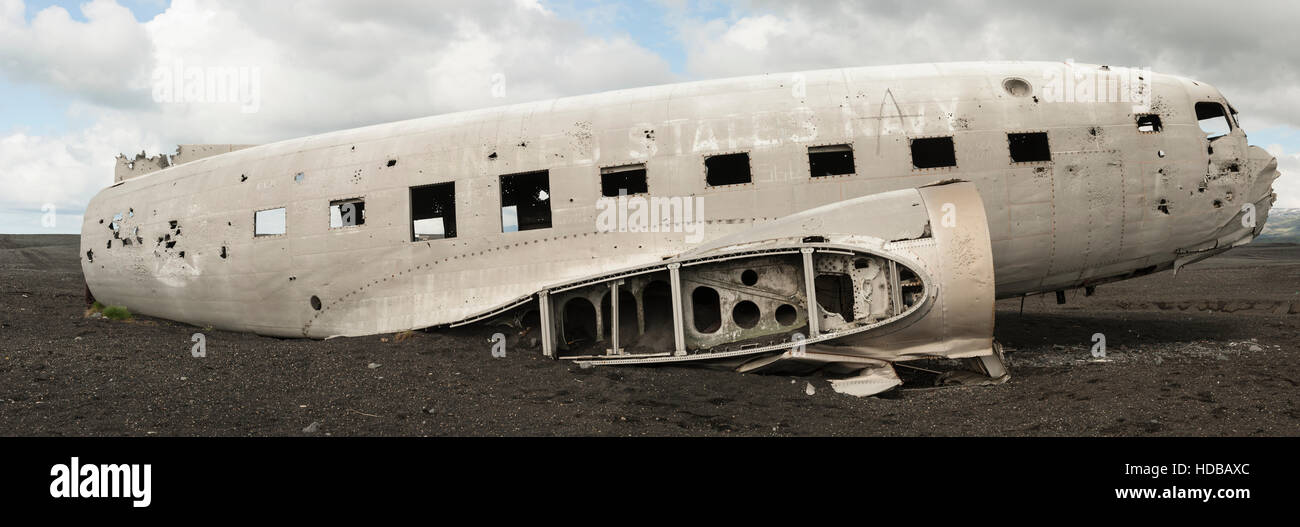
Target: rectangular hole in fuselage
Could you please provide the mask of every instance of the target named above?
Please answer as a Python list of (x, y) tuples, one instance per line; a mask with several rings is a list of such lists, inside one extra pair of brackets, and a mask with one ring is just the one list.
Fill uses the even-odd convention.
[(552, 226), (551, 204), (549, 190), (549, 171), (535, 172), (500, 176), (501, 210), (502, 232), (512, 232), (548, 228)]
[(421, 241), (456, 237), (455, 182), (447, 182), (410, 188), (410, 195), (412, 226), (412, 241)]
[(1162, 123), (1160, 118), (1158, 115), (1150, 114), (1138, 115), (1136, 118), (1136, 123), (1139, 132), (1148, 133), (1157, 133), (1162, 131)]
[(855, 174), (853, 151), (851, 145), (844, 144), (840, 145), (817, 146), (808, 148), (808, 155), (811, 177), (820, 177)]
[(286, 233), (286, 209), (282, 207), (280, 208), (256, 211), (254, 221), (254, 231), (255, 236), (265, 236), (282, 235)]
[(622, 166), (601, 168), (601, 188), (602, 196), (611, 197), (616, 197), (622, 194), (631, 195), (648, 193), (647, 173), (645, 164), (635, 164)]
[(706, 185), (711, 186), (718, 186), (750, 183), (752, 180), (749, 163), (749, 157), (747, 153), (736, 153), (710, 156), (705, 158), (706, 174)]
[(1197, 102), (1195, 106), (1198, 124), (1207, 137), (1212, 138), (1226, 135), (1231, 132), (1231, 126), (1228, 120), (1227, 115), (1222, 105), (1216, 102)]
[(952, 137), (917, 138), (911, 139), (911, 149), (912, 161), (915, 168), (920, 169), (950, 167), (956, 167), (955, 148)]
[(1051, 156), (1047, 132), (1034, 132), (1030, 133), (1007, 133), (1010, 155), (1013, 162), (1034, 162), (1051, 161)]
[(816, 275), (814, 282), (817, 303), (824, 309), (832, 313), (840, 314), (846, 322), (854, 320), (854, 299), (853, 282), (848, 274), (838, 273), (825, 273)]
[(363, 199), (354, 199), (336, 200), (330, 202), (330, 215), (329, 224), (330, 228), (339, 228), (363, 225), (365, 222), (365, 204)]

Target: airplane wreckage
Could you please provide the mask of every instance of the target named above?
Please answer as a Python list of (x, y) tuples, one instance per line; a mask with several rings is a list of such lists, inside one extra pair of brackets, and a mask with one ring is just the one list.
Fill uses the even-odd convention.
[(139, 313), (204, 326), (282, 337), (330, 338), (504, 321), (536, 330), (545, 356), (600, 365), (709, 361), (745, 371), (824, 369), (841, 374), (836, 390), (866, 396), (900, 384), (891, 364), (916, 359), (962, 359), (990, 383), (1008, 378), (994, 335), (994, 299), (1082, 288), (1180, 267), (1251, 241), (1261, 231), (1275, 197), (1276, 160), (1248, 141), (1225, 97), (1209, 84), (1143, 70), (1068, 63), (1011, 62), (935, 64), (842, 69), (673, 84), (464, 112), (329, 133), (269, 145), (183, 145), (174, 156), (119, 158), (114, 184), (94, 197), (85, 212), (80, 251), (89, 296)]

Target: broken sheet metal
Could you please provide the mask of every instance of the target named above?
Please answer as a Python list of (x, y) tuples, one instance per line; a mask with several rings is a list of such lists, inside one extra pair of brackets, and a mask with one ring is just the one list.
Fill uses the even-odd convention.
[(889, 390), (903, 383), (889, 363), (883, 363), (860, 370), (856, 376), (831, 380), (832, 387), (836, 392), (848, 395), (863, 397), (875, 395)]
[[(702, 288), (721, 290), (722, 306), (756, 305), (788, 307), (786, 324), (747, 327), (734, 315), (724, 320), (707, 319), (707, 328), (694, 327), (701, 310), (710, 308), (716, 301), (688, 303), (674, 313), (674, 351), (670, 354), (659, 348), (637, 349), (634, 335), (593, 352), (576, 346), (574, 314), (552, 308), (561, 315), (541, 323), (552, 326), (558, 339), (545, 343), (550, 353), (591, 364), (661, 363), (750, 357), (736, 368), (742, 372), (813, 366), (848, 372), (863, 371), (865, 378), (841, 386), (859, 392), (888, 388), (890, 375), (864, 371), (892, 361), (928, 358), (993, 358), (993, 269), (987, 227), (981, 199), (970, 182), (949, 183), (858, 198), (798, 213), (705, 245), (655, 267), (645, 267), (550, 289), (547, 299), (584, 297), (583, 290), (600, 293), (612, 280), (663, 273), (676, 274), (673, 283), (697, 284), (680, 290), (680, 297), (696, 297)], [(747, 273), (759, 268), (762, 279), (746, 280)], [(756, 318), (763, 318), (766, 308), (757, 308)], [(639, 288), (632, 288), (630, 296), (636, 298)], [(618, 319), (600, 325), (619, 325)]]
[(116, 158), (114, 177), (114, 183), (120, 183), (126, 180), (154, 172), (201, 159), (252, 147), (257, 145), (211, 144), (202, 144), (198, 145), (178, 145), (175, 154), (158, 154), (150, 157), (143, 151), (131, 158), (121, 155)]
[(862, 397), (873, 395), (887, 391), (903, 383), (889, 362), (863, 357), (853, 357), (840, 354), (822, 352), (820, 346), (814, 346), (810, 349), (797, 349), (750, 360), (737, 368), (738, 372), (746, 373), (757, 372), (807, 375), (818, 371), (835, 376), (830, 381), (835, 392)]
[[(610, 364), (710, 360), (736, 365), (775, 355), (778, 367), (799, 333), (824, 368), (850, 367), (858, 358), (892, 362), (928, 357), (976, 358), (983, 369), (998, 369), (991, 348), (992, 298), (1062, 291), (1178, 268), (1253, 239), (1268, 217), (1277, 162), (1249, 143), (1225, 97), (1209, 84), (1171, 75), (1141, 73), (1146, 101), (1055, 101), (1043, 79), (1083, 76), (1107, 81), (1118, 69), (1084, 64), (975, 62), (805, 71), (807, 97), (791, 98), (787, 77), (769, 75), (641, 88), (414, 119), (243, 148), (239, 145), (185, 146), (172, 156), (120, 158), (115, 183), (88, 202), (82, 224), (82, 269), (89, 292), (106, 303), (197, 326), (283, 337), (360, 336), (512, 318), (548, 321), (539, 328), (550, 356)], [(606, 183), (633, 182), (628, 192), (702, 207), (682, 211), (684, 230), (607, 229), (600, 225)], [(1222, 119), (1226, 134), (1206, 135), (1202, 118)], [(334, 220), (345, 204), (357, 214), (353, 221)], [(967, 179), (973, 182), (930, 185), (938, 179)]]
[[(1261, 147), (1250, 145), (1247, 151), (1248, 155), (1245, 164), (1239, 163), (1224, 153), (1227, 149), (1220, 148), (1216, 154), (1211, 150), (1211, 171), (1206, 180), (1223, 181), (1232, 178), (1245, 180), (1244, 174), (1253, 174), (1257, 176), (1249, 179), (1251, 187), (1245, 196), (1256, 196), (1255, 200), (1238, 206), (1238, 212), (1213, 230), (1207, 240), (1197, 245), (1178, 249), (1176, 258), (1172, 265), (1175, 276), (1182, 267), (1206, 259), (1235, 247), (1249, 243), (1262, 232), (1269, 210), (1275, 199), (1270, 186), (1281, 175), (1277, 170), (1277, 159)], [(1216, 175), (1214, 166), (1216, 162), (1225, 166)]]

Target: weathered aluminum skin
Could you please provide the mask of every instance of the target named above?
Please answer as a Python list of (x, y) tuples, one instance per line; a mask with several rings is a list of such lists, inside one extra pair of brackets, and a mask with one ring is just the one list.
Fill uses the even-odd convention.
[[(704, 197), (703, 244), (795, 213), (857, 197), (960, 178), (975, 183), (985, 210), (998, 297), (1084, 286), (1162, 269), (1250, 240), (1262, 227), (1273, 198), (1270, 185), (1277, 176), (1275, 159), (1248, 143), (1239, 127), (1210, 146), (1196, 123), (1195, 101), (1227, 101), (1211, 86), (1171, 75), (1152, 74), (1153, 109), (1164, 121), (1161, 133), (1139, 133), (1129, 103), (1046, 102), (1040, 82), (1057, 63), (957, 63), (842, 69), (737, 78), (634, 89), (445, 115), (324, 134), (224, 153), (127, 179), (97, 194), (86, 210), (81, 251), (86, 284), (97, 299), (142, 313), (216, 328), (298, 337), (376, 334), (453, 323), (511, 304), (551, 285), (662, 260), (693, 249), (683, 232), (601, 232), (595, 227), (601, 167), (644, 161), (648, 167), (650, 195)], [(498, 175), (549, 169), (553, 228), (501, 233)], [(458, 238), (411, 242), (408, 187), (455, 180)], [(753, 183), (718, 187), (705, 186), (704, 155), (749, 151)], [(910, 163), (909, 138), (951, 134), (956, 144), (957, 167), (918, 171)], [(810, 179), (807, 146), (852, 143), (856, 174)], [(1014, 165), (1008, 157), (1007, 132), (1047, 131), (1052, 161)], [(365, 226), (329, 229), (328, 202), (355, 196), (367, 200)], [(287, 206), (287, 234), (254, 238), (253, 211)], [(1033, 91), (1023, 96), (1010, 95), (1002, 83), (1011, 77), (1029, 80)], [(1255, 229), (1242, 226), (1242, 204), (1254, 203)], [(122, 213), (117, 235), (107, 226)], [(167, 235), (173, 247), (155, 241)]]

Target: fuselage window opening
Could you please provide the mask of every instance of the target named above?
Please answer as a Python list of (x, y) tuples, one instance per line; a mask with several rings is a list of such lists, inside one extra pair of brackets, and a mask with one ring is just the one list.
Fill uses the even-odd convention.
[(808, 156), (811, 178), (841, 175), (850, 175), (855, 173), (855, 166), (852, 146), (848, 144), (814, 146), (808, 147)]
[(1038, 162), (1045, 162), (1051, 160), (1049, 140), (1047, 132), (1033, 132), (1029, 133), (1007, 133), (1011, 161), (1015, 163)]
[(601, 168), (601, 188), (602, 196), (609, 197), (616, 197), (622, 194), (631, 195), (648, 193), (646, 164), (636, 164)]
[(743, 153), (724, 154), (705, 157), (706, 175), (706, 186), (720, 186), (750, 183), (752, 179), (748, 153)]
[(1139, 132), (1146, 133), (1158, 133), (1162, 131), (1162, 122), (1159, 115), (1151, 114), (1141, 114), (1136, 116), (1136, 124)]
[(412, 241), (423, 241), (456, 237), (455, 182), (447, 182), (410, 188), (410, 200), (412, 224)]
[(721, 327), (721, 300), (718, 291), (709, 286), (698, 286), (693, 290), (691, 295), (694, 326), (697, 332), (707, 334), (717, 332)]
[(1231, 125), (1225, 112), (1222, 105), (1216, 102), (1199, 102), (1194, 105), (1199, 126), (1209, 139), (1214, 139), (1231, 133)]
[(957, 165), (955, 157), (955, 148), (952, 136), (916, 138), (910, 139), (912, 162), (915, 169), (923, 169), (947, 167), (953, 167)]
[(549, 171), (533, 172), (500, 176), (501, 212), (502, 232), (514, 232), (552, 227), (551, 201), (549, 191)]
[(282, 235), (287, 231), (286, 208), (280, 206), (280, 208), (261, 210), (255, 212), (254, 223), (254, 237)]
[(364, 225), (365, 221), (365, 203), (363, 199), (357, 198), (351, 199), (335, 200), (330, 202), (330, 211), (329, 225), (331, 229)]

